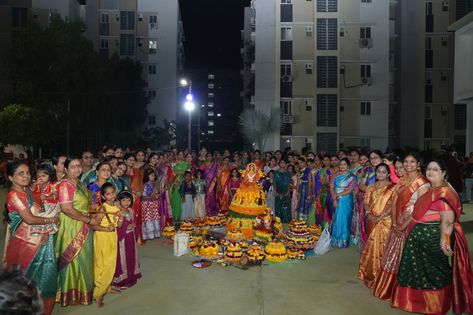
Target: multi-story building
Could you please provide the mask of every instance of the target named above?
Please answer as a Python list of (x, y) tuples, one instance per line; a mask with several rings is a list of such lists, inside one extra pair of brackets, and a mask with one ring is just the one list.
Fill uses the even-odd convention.
[(5, 0), (0, 2), (0, 105), (6, 92), (8, 91), (9, 87), (8, 79), (5, 74), (5, 65), (4, 61), (7, 53), (11, 46), (12, 38), (14, 32), (27, 25), (27, 21), (31, 19), (46, 28), (54, 16), (59, 15), (64, 19), (75, 20), (82, 17), (84, 13), (84, 0)]
[[(454, 101), (457, 105), (456, 112), (460, 109), (460, 113), (455, 113), (455, 125), (465, 129), (465, 148), (458, 148), (459, 150), (463, 149), (467, 156), (473, 150), (473, 66), (473, 12), (472, 12), (463, 17), (449, 27), (449, 31), (455, 32), (455, 37), (454, 70), (455, 75), (454, 82)], [(473, 4), (471, 8), (473, 10)]]
[[(195, 150), (203, 146), (211, 150), (221, 150), (225, 149), (236, 150), (240, 149), (242, 145), (242, 140), (239, 135), (238, 116), (241, 111), (242, 103), (240, 97), (241, 82), (238, 70), (206, 69), (197, 69), (188, 73), (192, 80), (192, 89), (196, 106), (195, 110), (191, 113), (192, 127), (192, 149)], [(188, 121), (188, 112), (182, 108), (180, 111), (180, 126), (184, 127)]]
[(309, 1), (295, 0), (255, 0), (251, 3), (255, 11), (255, 33), (249, 36), (255, 38), (255, 89), (254, 102), (257, 109), (267, 112), (274, 106), (279, 106), (281, 110), (282, 129), (271, 136), (268, 150), (290, 146), (295, 149), (306, 147), (315, 150), (335, 151), (338, 146), (368, 146), (385, 149), (388, 145), (389, 133), (389, 93), (392, 79), (390, 73), (389, 35), (393, 22), (389, 20), (390, 6), (389, 1), (348, 1), (326, 0)]
[(175, 122), (177, 114), (179, 76), (182, 70), (184, 57), (183, 40), (183, 26), (180, 15), (179, 5), (177, 1), (153, 0), (117, 0), (111, 1), (100, 0), (96, 1), (88, 1), (86, 5), (86, 37), (92, 40), (96, 49), (106, 56), (117, 54), (122, 58), (128, 58), (140, 62), (143, 67), (143, 77), (148, 85), (148, 94), (151, 99), (147, 109), (148, 115), (146, 126), (151, 127), (158, 125), (165, 119), (170, 122)]

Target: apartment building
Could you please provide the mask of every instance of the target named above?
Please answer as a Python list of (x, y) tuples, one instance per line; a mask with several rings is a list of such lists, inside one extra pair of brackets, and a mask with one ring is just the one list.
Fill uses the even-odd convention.
[(148, 84), (148, 94), (151, 99), (147, 109), (148, 117), (145, 126), (150, 127), (161, 125), (164, 119), (175, 122), (178, 109), (178, 103), (180, 96), (178, 83), (180, 74), (182, 71), (184, 58), (183, 39), (183, 26), (180, 15), (179, 5), (177, 1), (155, 0), (100, 0), (96, 1), (87, 1), (85, 22), (87, 26), (86, 37), (93, 41), (95, 49), (105, 56), (111, 56), (116, 53), (122, 58), (128, 58), (140, 62), (143, 67), (143, 78)]
[(0, 104), (6, 92), (7, 94), (9, 87), (9, 81), (5, 74), (5, 65), (4, 61), (11, 46), (12, 39), (12, 35), (22, 27), (26, 26), (28, 20), (31, 19), (46, 28), (54, 16), (58, 15), (65, 19), (74, 20), (82, 17), (84, 13), (84, 0), (80, 1), (76, 0), (4, 0), (0, 2)]
[(455, 40), (454, 65), (454, 100), (455, 104), (463, 104), (461, 111), (455, 118), (455, 124), (460, 124), (465, 130), (465, 147), (463, 148), (466, 155), (473, 151), (473, 79), (472, 75), (473, 71), (473, 11), (467, 15), (462, 17), (456, 22), (449, 27), (449, 31), (454, 32)]
[[(267, 112), (274, 106), (280, 106), (282, 129), (271, 136), (269, 149), (290, 147), (296, 149), (307, 147), (313, 150), (326, 150), (333, 153), (339, 147), (349, 146), (387, 148), (389, 138), (389, 91), (393, 81), (390, 69), (389, 38), (393, 23), (389, 18), (390, 1), (284, 0), (253, 0), (252, 4), (254, 24), (254, 33), (249, 34), (255, 43), (255, 60), (253, 68), (255, 72), (255, 93), (253, 97), (255, 108)], [(244, 27), (253, 27), (252, 22)]]

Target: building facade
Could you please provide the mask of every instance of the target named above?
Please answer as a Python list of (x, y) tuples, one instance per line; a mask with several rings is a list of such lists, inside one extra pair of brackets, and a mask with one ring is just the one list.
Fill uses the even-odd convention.
[(326, 0), (311, 1), (293, 0), (274, 0), (268, 1), (254, 0), (252, 4), (254, 19), (254, 33), (249, 36), (255, 41), (255, 60), (253, 68), (255, 72), (255, 93), (253, 97), (255, 108), (268, 113), (272, 107), (280, 107), (282, 128), (271, 137), (270, 149), (290, 147), (294, 149), (308, 148), (312, 150), (325, 150), (333, 152), (339, 147), (349, 146), (387, 148), (389, 138), (389, 93), (393, 78), (390, 72), (389, 34), (393, 23), (389, 18), (391, 4), (387, 1), (348, 1)]
[(92, 41), (96, 50), (109, 57), (116, 53), (122, 58), (128, 58), (140, 62), (143, 68), (142, 78), (147, 82), (150, 102), (147, 109), (149, 115), (144, 127), (151, 127), (162, 124), (164, 119), (170, 122), (176, 122), (179, 94), (178, 80), (183, 69), (184, 53), (183, 44), (184, 36), (178, 1), (152, 0), (100, 0), (98, 1), (88, 1), (86, 5), (86, 37)]

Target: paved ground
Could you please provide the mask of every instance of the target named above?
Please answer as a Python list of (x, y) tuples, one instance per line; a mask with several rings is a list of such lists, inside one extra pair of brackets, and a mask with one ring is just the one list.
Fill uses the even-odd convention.
[[(243, 270), (237, 268), (214, 265), (206, 269), (196, 269), (191, 266), (192, 256), (188, 255), (178, 258), (174, 257), (172, 245), (160, 239), (149, 243), (139, 249), (140, 259), (144, 278), (134, 287), (118, 295), (108, 295), (105, 299), (105, 307), (99, 311), (94, 305), (86, 307), (80, 306), (63, 308), (56, 307), (54, 314), (97, 314), (106, 315), (137, 314), (141, 315), (154, 314), (194, 314), (258, 315), (269, 314), (273, 315), (318, 314), (403, 314), (401, 312), (390, 308), (388, 303), (376, 300), (356, 277), (359, 255), (354, 248), (339, 250), (333, 250), (321, 257), (313, 257), (301, 262), (286, 262), (278, 264), (268, 264)], [(473, 205), (467, 205), (465, 209), (464, 226), (468, 233), (469, 243), (473, 249)], [(0, 204), (4, 203), (5, 192), (0, 191)]]

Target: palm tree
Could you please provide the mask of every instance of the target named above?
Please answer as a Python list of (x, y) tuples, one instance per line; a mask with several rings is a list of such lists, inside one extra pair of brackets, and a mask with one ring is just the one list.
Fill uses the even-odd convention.
[(239, 124), (241, 133), (249, 142), (253, 144), (253, 147), (265, 151), (265, 147), (269, 136), (279, 130), (281, 125), (280, 122), (280, 112), (279, 108), (275, 107), (270, 110), (269, 115), (259, 110), (253, 109), (246, 109), (239, 115)]

